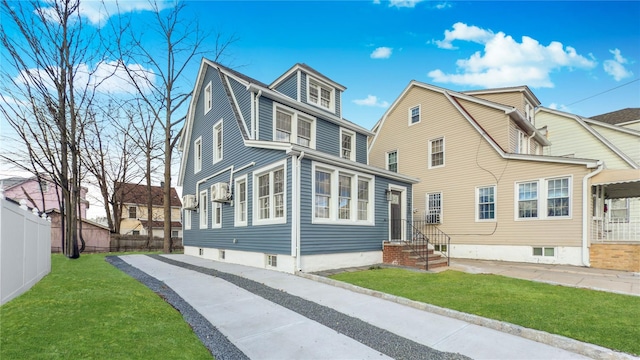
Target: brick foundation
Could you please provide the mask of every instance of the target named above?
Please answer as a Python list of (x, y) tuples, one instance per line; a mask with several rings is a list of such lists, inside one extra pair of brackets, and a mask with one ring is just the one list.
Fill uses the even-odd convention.
[(591, 267), (596, 268), (618, 270), (636, 272), (640, 272), (640, 244), (591, 244), (590, 251), (590, 263)]
[[(410, 247), (402, 243), (383, 242), (383, 263), (387, 264), (403, 266), (416, 268), (425, 270), (426, 266), (424, 260), (419, 259)], [(440, 255), (434, 254), (431, 250), (429, 253), (429, 267), (430, 269), (438, 267), (447, 266), (446, 258), (442, 258)]]

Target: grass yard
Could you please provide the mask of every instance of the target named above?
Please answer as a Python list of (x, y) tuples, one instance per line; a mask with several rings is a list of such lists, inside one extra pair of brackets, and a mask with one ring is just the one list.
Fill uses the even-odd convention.
[(83, 254), (79, 259), (71, 260), (59, 254), (52, 254), (52, 272), (26, 293), (0, 307), (0, 359), (194, 359), (212, 359), (211, 355), (182, 317), (180, 313), (149, 289), (111, 265), (104, 260), (105, 254)]
[(495, 275), (479, 274), (470, 274), (450, 270), (439, 273), (423, 273), (393, 268), (386, 268), (338, 274), (330, 277), (336, 280), (418, 301), (548, 332), (632, 354), (640, 355), (640, 297), (552, 285)]

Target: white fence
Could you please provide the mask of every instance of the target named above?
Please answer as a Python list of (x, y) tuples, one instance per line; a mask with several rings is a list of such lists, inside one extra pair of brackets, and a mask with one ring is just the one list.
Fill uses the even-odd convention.
[(47, 219), (39, 216), (37, 212), (32, 212), (23, 203), (21, 207), (13, 201), (5, 199), (0, 189), (0, 306), (27, 291), (35, 284), (51, 271), (51, 224)]

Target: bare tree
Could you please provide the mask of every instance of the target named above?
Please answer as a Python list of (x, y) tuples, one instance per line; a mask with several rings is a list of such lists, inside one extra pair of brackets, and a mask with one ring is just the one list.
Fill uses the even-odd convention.
[(78, 225), (80, 197), (80, 182), (82, 178), (80, 144), (87, 113), (94, 99), (97, 83), (89, 80), (93, 75), (86, 65), (95, 63), (100, 58), (93, 45), (96, 38), (96, 31), (85, 31), (83, 20), (79, 13), (79, 0), (12, 2), (1, 0), (0, 10), (3, 14), (3, 21), (0, 25), (0, 42), (4, 48), (1, 73), (2, 85), (0, 108), (2, 114), (13, 129), (25, 150), (26, 158), (16, 158), (11, 154), (3, 155), (4, 160), (35, 174), (46, 173), (54, 184), (61, 189), (62, 194), (60, 203), (62, 216), (63, 236), (63, 251), (68, 258), (79, 258), (78, 235)]
[[(155, 1), (150, 1), (153, 8), (154, 21), (148, 27), (161, 38), (161, 42), (152, 47), (138, 34), (120, 29), (115, 30), (122, 35), (119, 41), (120, 59), (125, 62), (131, 58), (147, 67), (144, 71), (137, 71), (124, 67), (131, 81), (137, 88), (140, 96), (154, 116), (159, 122), (163, 131), (164, 173), (163, 203), (164, 209), (164, 253), (171, 253), (171, 169), (174, 149), (179, 137), (179, 127), (186, 118), (187, 103), (191, 95), (193, 80), (184, 78), (188, 67), (193, 66), (197, 57), (209, 54), (214, 61), (218, 61), (228, 47), (236, 41), (235, 35), (225, 38), (219, 34), (214, 37), (215, 41), (214, 49), (203, 49), (203, 41), (210, 38), (201, 29), (198, 22), (183, 15), (186, 4), (181, 1), (176, 2), (175, 6), (165, 10)], [(159, 77), (159, 82), (153, 81), (152, 76)], [(145, 83), (149, 88), (140, 85)], [(148, 81), (141, 82), (141, 78)]]

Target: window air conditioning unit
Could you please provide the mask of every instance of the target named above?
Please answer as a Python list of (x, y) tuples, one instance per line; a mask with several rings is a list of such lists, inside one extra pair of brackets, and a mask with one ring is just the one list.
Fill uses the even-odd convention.
[(211, 186), (211, 197), (212, 201), (217, 202), (228, 202), (230, 198), (229, 189), (228, 183), (220, 182), (216, 183)]
[(195, 195), (190, 194), (188, 195), (184, 195), (183, 198), (183, 209), (188, 210), (196, 210), (198, 205), (197, 200)]

